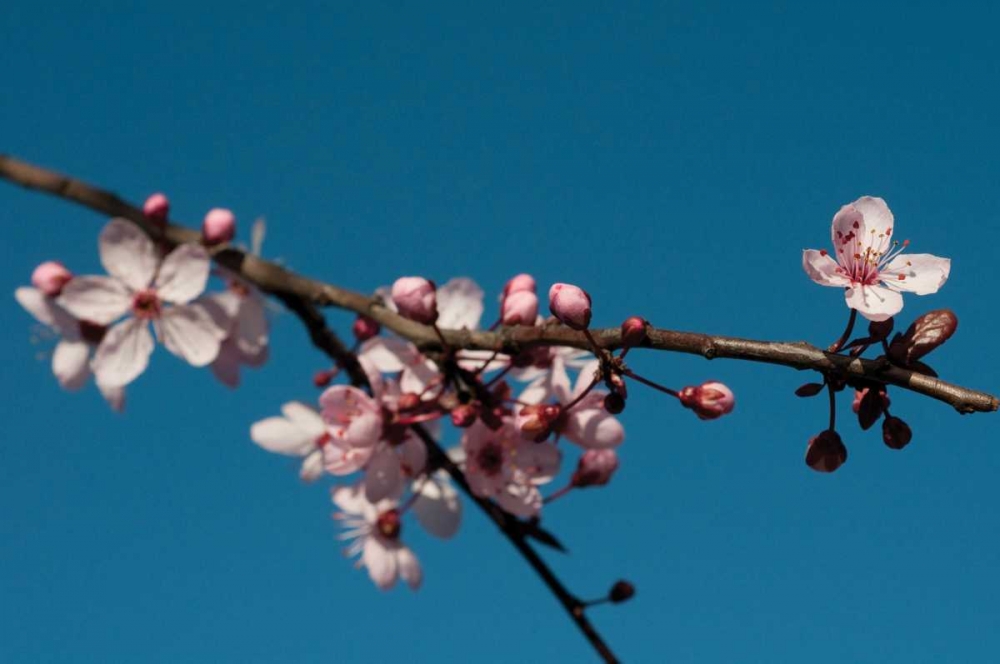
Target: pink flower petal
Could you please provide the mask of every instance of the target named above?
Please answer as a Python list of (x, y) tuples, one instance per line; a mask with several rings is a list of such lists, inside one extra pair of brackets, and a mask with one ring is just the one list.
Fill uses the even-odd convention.
[(447, 479), (429, 478), (416, 484), (415, 490), (418, 495), (411, 508), (422, 527), (433, 536), (445, 539), (452, 537), (457, 531), (461, 520), (462, 506), (456, 490)]
[(828, 286), (846, 287), (850, 285), (850, 280), (838, 272), (840, 265), (825, 252), (814, 250), (803, 250), (803, 268), (809, 277), (815, 282), (821, 285)]
[(296, 401), (292, 401), (284, 404), (281, 409), (284, 416), (308, 435), (314, 438), (321, 436), (326, 430), (326, 425), (319, 413), (314, 409), (304, 403)]
[(863, 214), (851, 204), (842, 207), (834, 216), (831, 231), (835, 258), (838, 263), (851, 273), (857, 260), (855, 256), (861, 238), (865, 231)]
[(124, 284), (116, 279), (102, 276), (77, 276), (65, 285), (57, 302), (76, 318), (82, 320), (87, 320), (104, 325), (110, 324), (128, 312), (132, 305), (132, 294)]
[(216, 358), (211, 364), (211, 369), (216, 378), (225, 385), (231, 388), (235, 388), (239, 386), (240, 382), (240, 366), (243, 356), (236, 346), (231, 340), (228, 339), (220, 344), (220, 349)]
[(478, 328), (484, 309), (483, 300), (484, 294), (481, 288), (473, 280), (466, 278), (455, 278), (450, 280), (437, 290), (438, 326), (444, 329)]
[(85, 385), (91, 373), (88, 363), (90, 351), (90, 347), (85, 341), (71, 341), (63, 340), (56, 345), (52, 358), (52, 369), (62, 388), (71, 391), (80, 389)]
[(210, 270), (210, 262), (206, 250), (199, 245), (183, 244), (176, 247), (164, 260), (156, 277), (155, 287), (160, 298), (166, 301), (178, 304), (186, 304), (201, 295), (205, 288)]
[(270, 417), (252, 424), (249, 435), (255, 444), (270, 452), (292, 456), (304, 456), (315, 449), (314, 437), (289, 420), (283, 417)]
[(377, 587), (383, 590), (387, 590), (395, 584), (397, 577), (397, 567), (394, 552), (387, 549), (377, 537), (371, 535), (365, 539), (362, 556), (362, 562), (368, 570), (371, 579)]
[(124, 411), (125, 403), (125, 391), (123, 387), (111, 387), (104, 385), (99, 381), (95, 381), (98, 388), (101, 394), (112, 410), (119, 413)]
[(563, 433), (568, 440), (588, 449), (600, 449), (619, 446), (624, 439), (624, 429), (620, 422), (612, 415), (602, 408), (593, 407), (584, 409), (582, 404), (570, 410)]
[(192, 304), (175, 306), (164, 310), (159, 320), (163, 343), (170, 352), (196, 367), (209, 365), (218, 355), (223, 333), (204, 307)]
[(864, 228), (868, 238), (891, 237), (894, 225), (894, 216), (883, 199), (878, 197), (864, 196), (852, 203), (853, 207), (861, 213), (864, 219)]
[(31, 287), (21, 287), (15, 290), (15, 298), (21, 306), (39, 322), (51, 328), (64, 337), (77, 339), (79, 327), (77, 320), (74, 318), (53, 299), (45, 295), (41, 290)]
[(417, 590), (420, 586), (422, 582), (422, 569), (418, 560), (409, 548), (402, 547), (396, 551), (396, 560), (400, 576), (409, 586), (413, 590)]
[(374, 337), (363, 343), (360, 349), (359, 356), (368, 359), (381, 373), (393, 373), (401, 371), (406, 367), (417, 362), (420, 358), (420, 353), (413, 344), (395, 337)]
[(262, 348), (267, 348), (269, 332), (269, 323), (265, 312), (263, 300), (259, 297), (250, 295), (244, 298), (239, 309), (236, 331), (236, 341), (241, 351), (250, 355), (258, 355)]
[(895, 290), (910, 292), (919, 295), (934, 294), (949, 278), (951, 263), (950, 259), (942, 258), (928, 254), (900, 254), (888, 264), (880, 275), (886, 286)]
[(399, 460), (395, 453), (387, 447), (381, 447), (374, 455), (369, 462), (365, 470), (365, 477), (364, 482), (366, 499), (373, 504), (385, 499), (399, 495), (404, 487), (404, 479), (401, 472)]
[(129, 318), (110, 328), (96, 351), (92, 364), (92, 369), (101, 384), (108, 387), (121, 387), (131, 382), (145, 370), (155, 344), (146, 322), (135, 318)]
[(135, 225), (124, 219), (117, 218), (111, 220), (103, 229), (99, 237), (99, 248), (101, 262), (108, 274), (113, 276), (134, 291), (138, 291), (147, 288), (153, 279), (159, 260), (155, 247), (150, 239)]
[(307, 455), (303, 461), (300, 471), (300, 479), (305, 482), (314, 482), (322, 475), (323, 469), (323, 456), (321, 450), (315, 450)]
[(898, 292), (879, 286), (856, 286), (846, 290), (845, 296), (848, 307), (855, 309), (866, 318), (873, 321), (880, 321), (888, 319), (901, 311), (903, 304), (902, 296)]
[(350, 447), (370, 447), (376, 444), (381, 436), (382, 424), (381, 409), (378, 404), (362, 391), (352, 386), (336, 385), (325, 390), (320, 398), (323, 418), (337, 442)]

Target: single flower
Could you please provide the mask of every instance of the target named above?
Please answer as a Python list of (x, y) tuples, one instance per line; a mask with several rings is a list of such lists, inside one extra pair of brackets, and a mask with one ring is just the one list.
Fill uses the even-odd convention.
[(950, 260), (927, 254), (903, 254), (910, 241), (899, 242), (892, 239), (894, 231), (894, 218), (884, 200), (876, 197), (865, 196), (848, 205), (843, 206), (833, 219), (832, 227), (833, 257), (825, 250), (805, 250), (803, 254), (803, 268), (812, 280), (820, 285), (846, 288), (846, 304), (871, 321), (887, 320), (903, 308), (902, 291), (921, 295), (934, 293), (944, 284), (950, 274)]

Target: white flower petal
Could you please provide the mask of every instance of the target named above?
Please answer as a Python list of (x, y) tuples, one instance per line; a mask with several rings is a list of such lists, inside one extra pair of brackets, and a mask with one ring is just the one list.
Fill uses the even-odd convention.
[(461, 520), (462, 506), (458, 495), (451, 482), (445, 479), (430, 478), (415, 485), (415, 490), (418, 496), (413, 504), (412, 509), (421, 526), (430, 534), (443, 539), (447, 539), (453, 536), (457, 531)]
[(402, 547), (396, 551), (396, 560), (400, 576), (409, 586), (413, 590), (417, 590), (420, 586), (422, 582), (422, 569), (418, 560), (409, 548)]
[(847, 304), (850, 308), (855, 309), (866, 318), (873, 321), (880, 321), (888, 319), (901, 311), (903, 304), (901, 293), (879, 286), (856, 286), (846, 290), (845, 295)]
[(359, 353), (359, 358), (365, 358), (377, 369), (383, 373), (393, 373), (401, 371), (407, 366), (416, 363), (420, 357), (420, 353), (412, 343), (393, 337), (382, 337), (378, 336), (368, 340), (362, 344)]
[(99, 381), (95, 381), (98, 388), (102, 396), (114, 412), (123, 412), (125, 405), (125, 391), (123, 387), (111, 387), (104, 385)]
[(163, 343), (170, 352), (196, 367), (206, 366), (216, 359), (220, 348), (221, 336), (219, 328), (205, 308), (195, 304), (174, 306), (164, 310), (159, 320)]
[(326, 425), (319, 413), (314, 409), (304, 403), (296, 401), (292, 401), (284, 404), (281, 409), (284, 416), (308, 435), (314, 438), (321, 436), (326, 430)]
[(51, 328), (65, 338), (76, 339), (79, 335), (79, 326), (76, 320), (52, 298), (47, 296), (41, 291), (32, 287), (21, 287), (15, 290), (15, 298), (21, 306), (39, 322)]
[(116, 279), (102, 276), (82, 276), (73, 278), (65, 285), (57, 302), (78, 320), (86, 320), (105, 325), (110, 324), (130, 310), (132, 303), (132, 294), (124, 284)]
[(323, 456), (321, 450), (317, 450), (307, 455), (303, 461), (300, 471), (300, 480), (307, 482), (312, 482), (316, 480), (322, 475), (323, 469)]
[(853, 207), (861, 213), (864, 219), (864, 227), (869, 243), (874, 237), (877, 244), (879, 237), (890, 238), (892, 233), (894, 225), (894, 217), (883, 198), (868, 196), (864, 196), (852, 203)]
[(210, 261), (206, 250), (202, 246), (191, 244), (183, 244), (178, 246), (165, 258), (156, 277), (155, 286), (160, 299), (178, 304), (186, 304), (202, 294), (205, 288), (210, 270)]
[(90, 375), (89, 361), (90, 347), (85, 341), (71, 341), (63, 340), (56, 345), (52, 358), (52, 369), (62, 388), (71, 391), (82, 388), (86, 383)]
[(99, 247), (101, 262), (107, 272), (134, 291), (141, 290), (149, 286), (154, 276), (159, 260), (154, 244), (137, 226), (124, 219), (118, 218), (111, 220), (102, 230), (99, 239)]
[(807, 274), (815, 283), (826, 286), (848, 287), (851, 281), (840, 273), (840, 265), (824, 251), (810, 250), (803, 250), (803, 268)]
[(395, 453), (387, 447), (381, 447), (374, 455), (369, 462), (365, 470), (365, 477), (364, 482), (366, 499), (372, 503), (376, 503), (384, 499), (398, 496), (404, 487), (404, 483), (399, 461)]
[(236, 340), (241, 351), (253, 355), (257, 354), (267, 346), (269, 333), (269, 324), (262, 301), (259, 297), (247, 296), (242, 301), (237, 319)]
[(314, 437), (284, 417), (270, 417), (255, 423), (251, 426), (250, 435), (251, 439), (262, 448), (270, 452), (292, 456), (303, 456), (315, 449)]
[(886, 286), (895, 290), (910, 292), (919, 295), (934, 294), (947, 280), (950, 274), (951, 260), (928, 254), (900, 254), (888, 264), (880, 275)]
[(438, 314), (437, 326), (446, 329), (477, 328), (484, 310), (483, 300), (484, 294), (481, 288), (473, 280), (466, 278), (453, 278), (436, 290)]
[(395, 584), (397, 577), (397, 569), (395, 551), (388, 550), (376, 536), (368, 536), (365, 540), (362, 556), (362, 562), (368, 570), (370, 577), (377, 587), (383, 590), (387, 590)]
[(98, 381), (106, 387), (121, 387), (131, 382), (145, 370), (155, 344), (146, 321), (134, 318), (128, 318), (109, 329), (102, 342), (98, 347), (91, 365)]

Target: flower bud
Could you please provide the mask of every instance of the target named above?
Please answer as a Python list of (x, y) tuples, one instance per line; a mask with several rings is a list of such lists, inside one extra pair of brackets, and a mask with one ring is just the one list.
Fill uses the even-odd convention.
[(168, 218), (170, 205), (167, 196), (161, 193), (154, 193), (146, 199), (143, 205), (143, 212), (145, 216), (161, 225), (165, 224)]
[(646, 339), (648, 322), (639, 316), (631, 316), (624, 321), (621, 325), (622, 342), (626, 348), (640, 345)]
[(591, 319), (591, 298), (585, 291), (571, 284), (557, 283), (552, 286), (549, 292), (549, 304), (551, 313), (568, 327), (577, 330), (584, 330), (589, 326)]
[(34, 270), (31, 277), (31, 282), (34, 287), (43, 292), (46, 296), (55, 297), (59, 295), (66, 284), (72, 279), (73, 275), (62, 263), (55, 261), (47, 261), (38, 265)]
[(625, 381), (621, 374), (615, 373), (610, 373), (606, 379), (606, 384), (613, 393), (620, 395), (623, 399), (627, 399), (627, 386)]
[(380, 333), (380, 324), (376, 321), (366, 316), (359, 315), (352, 325), (352, 333), (358, 342), (363, 342), (376, 336)]
[(618, 469), (619, 463), (617, 455), (613, 449), (593, 449), (587, 451), (580, 457), (577, 468), (571, 479), (571, 484), (575, 487), (581, 488), (585, 487), (606, 485), (610, 480), (614, 472)]
[(501, 307), (501, 322), (505, 325), (511, 326), (516, 325), (524, 325), (529, 326), (534, 325), (538, 314), (538, 298), (534, 292), (521, 290), (509, 294), (504, 297)]
[(415, 409), (421, 405), (421, 396), (413, 392), (407, 392), (400, 395), (397, 404), (398, 411), (407, 411)]
[(236, 218), (232, 211), (224, 208), (214, 208), (207, 213), (204, 219), (202, 229), (203, 240), (205, 244), (211, 245), (229, 242), (235, 237)]
[(604, 408), (609, 414), (616, 415), (624, 411), (626, 404), (625, 398), (620, 393), (611, 392), (606, 395), (603, 402)]
[(313, 382), (316, 387), (321, 388), (328, 386), (332, 380), (338, 373), (338, 369), (332, 369), (330, 370), (319, 370), (314, 373), (313, 378)]
[(888, 447), (898, 450), (903, 448), (912, 440), (912, 431), (908, 425), (900, 418), (893, 416), (887, 416), (883, 422), (883, 441)]
[(561, 413), (559, 406), (548, 404), (537, 404), (523, 407), (518, 414), (518, 426), (524, 438), (536, 442), (542, 442), (551, 434), (553, 426)]
[(806, 465), (818, 472), (833, 472), (846, 462), (848, 453), (838, 433), (832, 430), (826, 430), (809, 440), (805, 457)]
[(609, 592), (608, 599), (613, 603), (622, 603), (632, 598), (635, 594), (635, 590), (634, 585), (627, 581), (623, 580), (619, 580), (614, 584)]
[(517, 292), (527, 292), (536, 293), (536, 281), (531, 275), (523, 273), (517, 275), (509, 280), (504, 287), (503, 294), (505, 298), (510, 295)]
[(450, 415), (452, 423), (456, 428), (466, 428), (472, 426), (477, 419), (479, 411), (478, 404), (470, 403), (468, 404), (461, 404), (451, 410)]
[(434, 324), (438, 316), (436, 297), (436, 289), (434, 283), (421, 277), (403, 277), (396, 280), (391, 289), (391, 297), (400, 314), (407, 318), (426, 325)]
[(735, 404), (735, 397), (731, 390), (720, 382), (711, 381), (698, 386), (689, 386), (682, 389), (679, 395), (682, 405), (694, 411), (701, 420), (709, 420), (716, 419), (732, 411)]

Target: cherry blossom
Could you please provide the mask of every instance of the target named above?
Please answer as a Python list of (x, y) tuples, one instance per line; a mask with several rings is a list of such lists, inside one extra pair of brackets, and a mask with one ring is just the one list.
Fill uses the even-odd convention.
[[(72, 392), (84, 386), (91, 374), (90, 361), (92, 354), (107, 332), (106, 326), (77, 319), (53, 299), (37, 288), (22, 287), (15, 290), (15, 298), (37, 321), (51, 330), (60, 337), (52, 354), (52, 370), (62, 388)], [(125, 397), (123, 388), (109, 386), (95, 379), (98, 388), (112, 409), (119, 412), (124, 409)]]
[(825, 250), (804, 250), (803, 255), (803, 268), (811, 279), (820, 285), (846, 288), (846, 304), (873, 322), (885, 320), (900, 312), (903, 306), (902, 291), (921, 295), (935, 293), (946, 281), (950, 272), (950, 260), (927, 254), (903, 254), (910, 241), (899, 242), (892, 240), (895, 218), (882, 198), (864, 196), (840, 209), (833, 219), (832, 227), (833, 257)]
[(524, 439), (510, 418), (506, 418), (499, 429), (492, 430), (479, 421), (464, 431), (461, 441), (465, 454), (465, 470), (470, 487), (476, 495), (495, 499), (506, 511), (519, 516), (536, 516), (542, 507), (542, 497), (537, 487), (551, 481), (558, 471), (561, 459), (561, 452), (551, 443), (535, 443)]
[(584, 330), (589, 326), (592, 313), (590, 296), (582, 289), (572, 284), (556, 283), (550, 288), (549, 295), (550, 311), (565, 325), (577, 330)]
[(292, 401), (281, 406), (282, 416), (269, 417), (252, 424), (250, 432), (251, 439), (260, 447), (270, 452), (291, 456), (304, 457), (299, 476), (305, 481), (310, 482), (316, 480), (323, 472), (323, 447), (330, 443), (332, 436), (320, 414), (314, 409), (307, 405), (297, 401)]
[[(598, 449), (619, 446), (624, 441), (624, 428), (618, 420), (604, 408), (604, 399), (608, 392), (601, 390), (593, 389), (577, 401), (591, 385), (599, 364), (595, 359), (582, 366), (574, 388), (570, 390), (570, 380), (566, 370), (566, 354), (558, 354), (553, 357), (551, 369), (528, 385), (519, 397), (519, 401), (526, 404), (544, 404), (554, 401), (563, 407), (571, 405), (568, 409), (562, 408), (552, 424), (552, 431), (587, 449)], [(536, 414), (532, 409), (522, 408), (517, 411), (517, 424), (520, 429), (527, 424), (526, 420)]]
[(210, 245), (229, 242), (234, 238), (236, 229), (236, 218), (234, 214), (231, 210), (223, 208), (213, 208), (206, 215), (203, 221), (202, 231), (203, 241)]
[(401, 515), (394, 500), (369, 501), (360, 485), (336, 487), (331, 493), (333, 503), (340, 509), (333, 516), (347, 529), (338, 538), (350, 542), (344, 554), (352, 557), (361, 554), (357, 566), (366, 568), (371, 579), (380, 590), (389, 590), (400, 577), (414, 590), (420, 587), (423, 575), (420, 564), (413, 552), (400, 541), (401, 529)]
[(226, 332), (216, 358), (211, 365), (212, 372), (221, 382), (230, 387), (238, 387), (240, 380), (239, 366), (259, 367), (263, 365), (269, 357), (269, 328), (264, 299), (257, 289), (245, 281), (235, 276), (226, 274), (227, 291), (206, 296), (199, 301), (213, 316), (217, 325)]
[(208, 365), (218, 356), (221, 341), (226, 335), (203, 305), (191, 302), (204, 291), (209, 272), (209, 258), (203, 247), (189, 244), (180, 245), (161, 261), (155, 245), (140, 229), (123, 219), (113, 219), (102, 230), (99, 241), (101, 262), (111, 276), (84, 276), (75, 278), (65, 286), (58, 302), (76, 317), (107, 326), (126, 314), (132, 315), (112, 326), (97, 349), (92, 366), (101, 383), (110, 386), (124, 386), (140, 375), (146, 368), (155, 343), (147, 325), (151, 322), (158, 337), (169, 351), (196, 367)]

